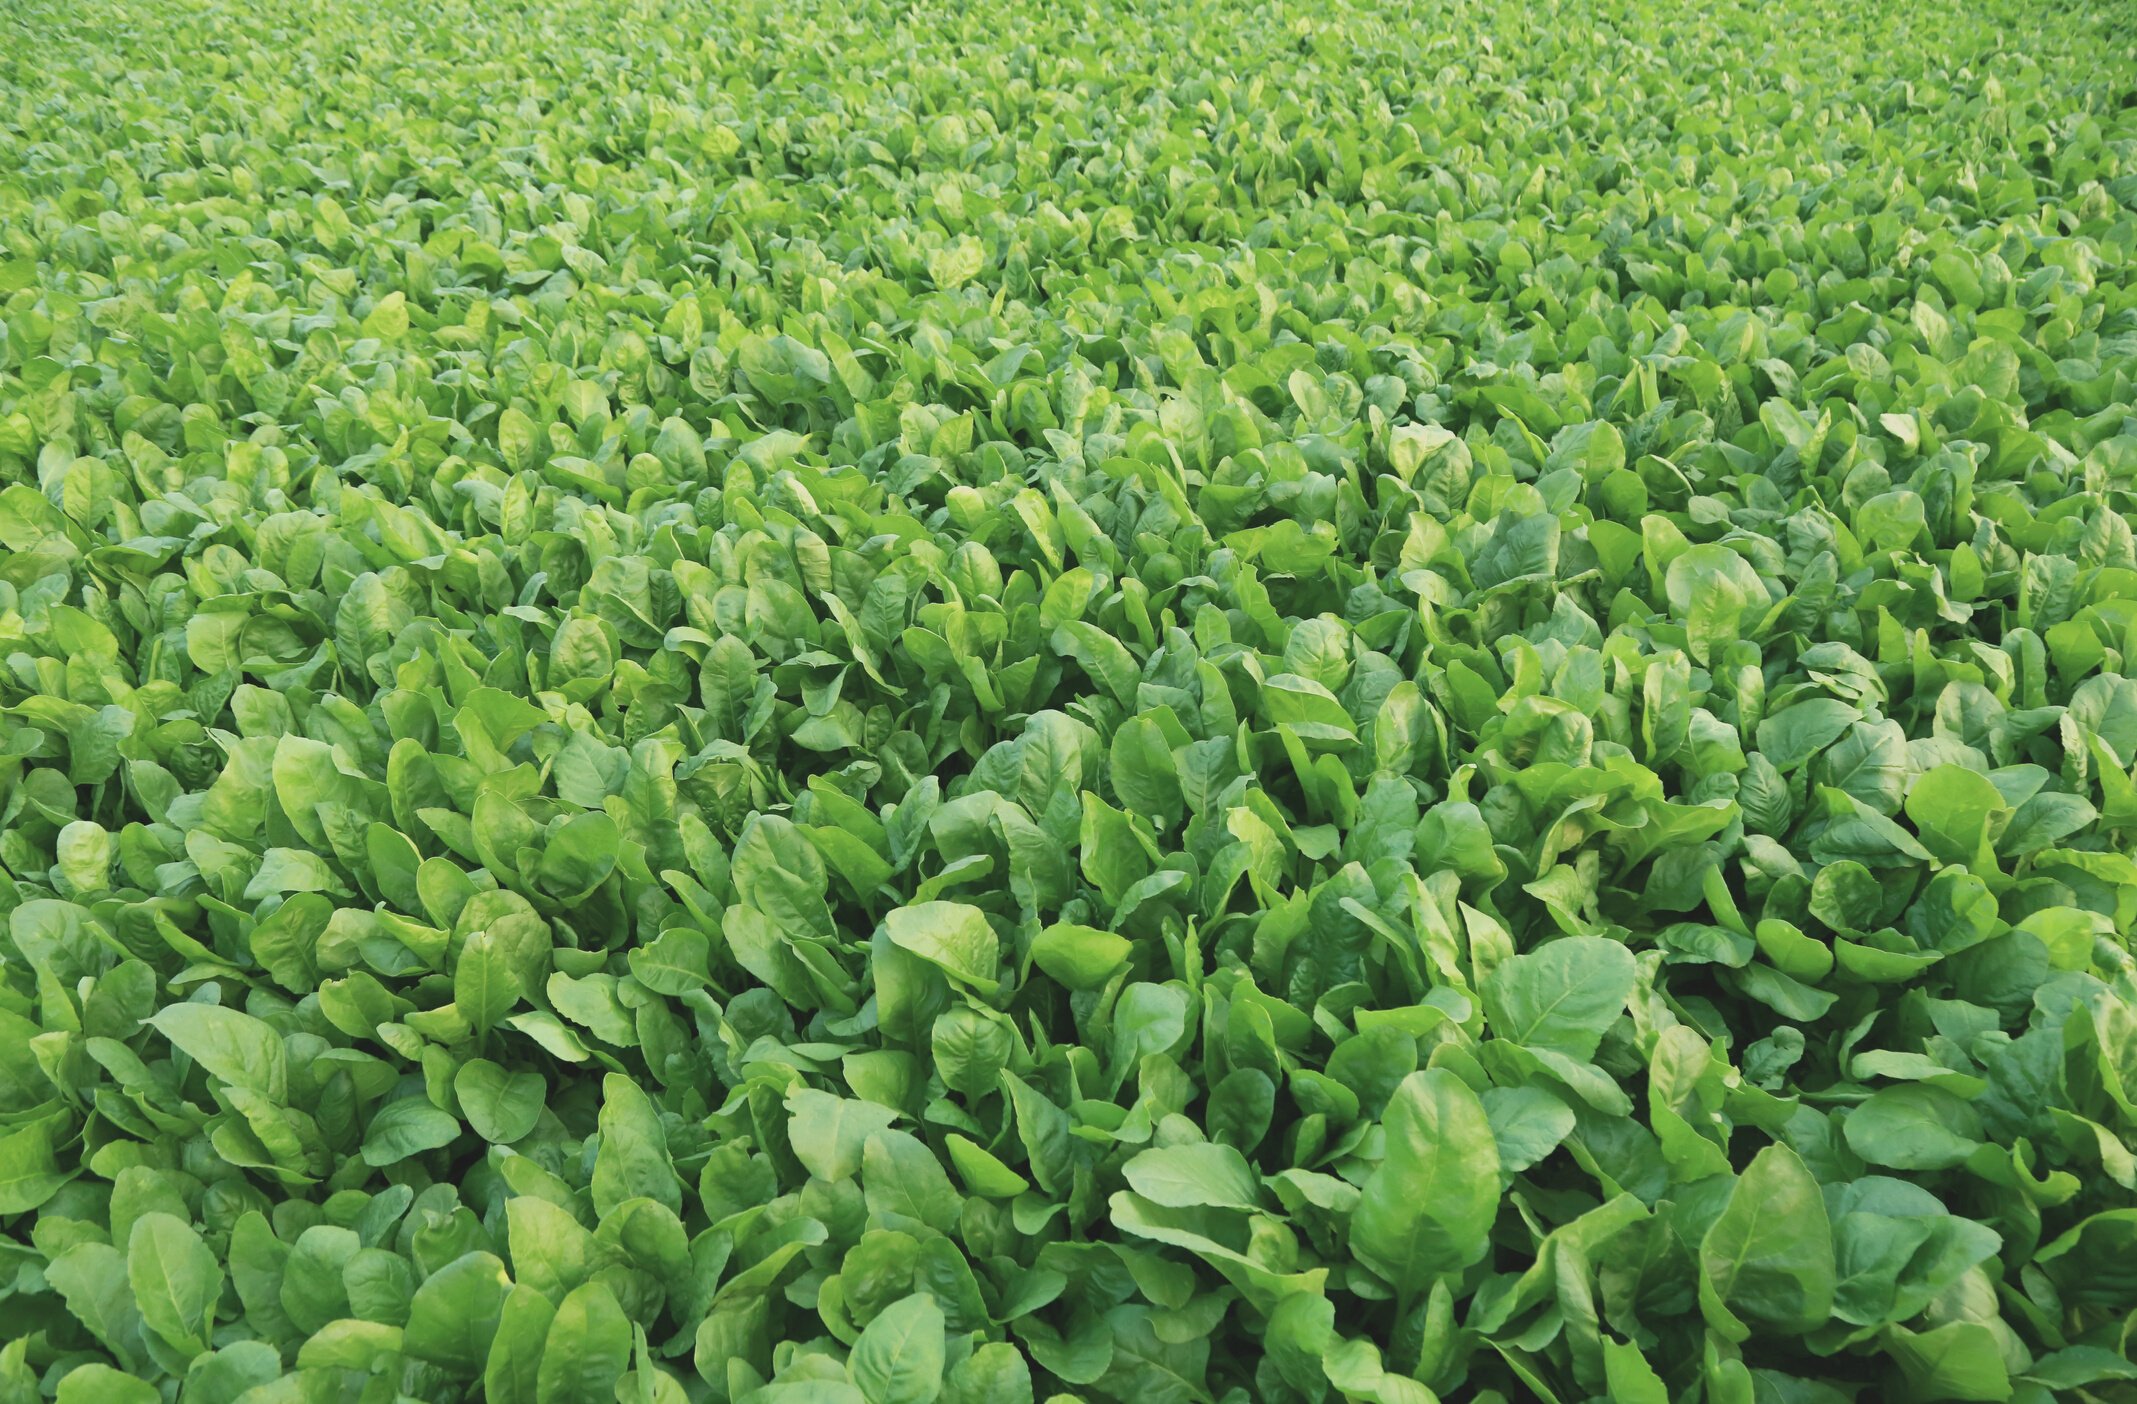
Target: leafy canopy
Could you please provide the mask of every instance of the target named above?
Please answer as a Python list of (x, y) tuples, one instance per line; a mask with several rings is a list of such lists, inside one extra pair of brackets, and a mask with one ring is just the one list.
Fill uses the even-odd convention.
[(786, 4), (660, 0), (253, 5), (227, 0), (16, 0), (0, 55), (0, 1404), (1431, 1404), (1809, 1404), (2130, 1398), (2137, 1276), (2137, 47), (2113, 0), (1472, 4)]

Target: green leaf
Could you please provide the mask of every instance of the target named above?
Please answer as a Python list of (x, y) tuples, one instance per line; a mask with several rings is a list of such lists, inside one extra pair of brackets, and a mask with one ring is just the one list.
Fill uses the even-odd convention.
[(1606, 1338), (1601, 1344), (1610, 1398), (1623, 1404), (1670, 1404), (1670, 1394), (1663, 1380), (1646, 1359), (1637, 1345)]
[(1243, 1156), (1230, 1146), (1213, 1143), (1193, 1143), (1146, 1150), (1131, 1158), (1121, 1171), (1134, 1191), (1159, 1205), (1175, 1208), (1201, 1206), (1258, 1210), (1261, 1206), (1259, 1179)]
[(472, 1059), (460, 1067), (453, 1077), (454, 1092), (463, 1117), (476, 1134), (493, 1143), (508, 1144), (522, 1139), (535, 1129), (544, 1108), (546, 1084), (541, 1074), (529, 1071), (513, 1072), (488, 1059)]
[(453, 976), (454, 1006), (472, 1029), (481, 1034), (493, 1028), (520, 1002), (523, 992), (511, 949), (502, 940), (487, 933), (476, 933), (464, 943)]
[(161, 1398), (155, 1387), (136, 1376), (126, 1374), (102, 1363), (90, 1362), (75, 1366), (58, 1383), (56, 1398), (59, 1404), (156, 1404)]
[(1407, 1299), (1416, 1297), (1440, 1275), (1462, 1271), (1483, 1256), (1500, 1202), (1500, 1166), (1488, 1116), (1474, 1092), (1451, 1072), (1435, 1070), (1410, 1074), (1391, 1097), (1385, 1119), (1386, 1155), (1367, 1180), (1351, 1223), (1351, 1246), (1358, 1259), (1394, 1286)]
[(1001, 1341), (981, 1345), (949, 1371), (943, 1392), (939, 1397), (941, 1404), (1032, 1404), (1034, 1394), (1031, 1371), (1023, 1355), (1015, 1346)]
[(522, 1283), (513, 1287), (505, 1300), (482, 1374), (485, 1399), (500, 1404), (537, 1404), (548, 1335), (556, 1314), (556, 1307), (544, 1293)]
[(590, 1281), (569, 1292), (558, 1306), (541, 1350), (536, 1379), (535, 1404), (607, 1404), (614, 1399), (617, 1384), (630, 1365), (631, 1323), (607, 1283)]
[(789, 1120), (788, 1132), (794, 1153), (813, 1176), (833, 1183), (850, 1177), (860, 1170), (869, 1138), (890, 1127), (897, 1115), (890, 1109), (871, 1102), (839, 1098), (810, 1088), (796, 1089), (785, 1101)]
[(1480, 1097), (1490, 1125), (1502, 1172), (1513, 1174), (1529, 1169), (1554, 1151), (1573, 1131), (1578, 1121), (1575, 1114), (1560, 1097), (1537, 1087), (1490, 1088)]
[(215, 1005), (190, 1003), (170, 1005), (158, 1011), (146, 1021), (181, 1051), (220, 1081), (256, 1092), (276, 1104), (288, 1100), (288, 1062), (282, 1038), (266, 1023), (242, 1012)]
[(600, 1147), (592, 1172), (591, 1189), (596, 1213), (606, 1216), (622, 1201), (640, 1197), (650, 1198), (678, 1214), (682, 1206), (682, 1185), (674, 1170), (662, 1124), (651, 1098), (631, 1079), (613, 1073), (603, 1080), (603, 1104), (599, 1119)]
[(1801, 1158), (1788, 1146), (1775, 1144), (1762, 1149), (1732, 1186), (1726, 1205), (1702, 1239), (1699, 1250), (1700, 1306), (1709, 1324), (1728, 1339), (1741, 1341), (1754, 1330), (1803, 1334), (1825, 1323), (1832, 1311), (1836, 1273), (1831, 1231), (1819, 1187)]
[(327, 1323), (304, 1342), (297, 1355), (299, 1369), (325, 1371), (352, 1370), (370, 1373), (398, 1362), (403, 1345), (404, 1332), (401, 1328), (383, 1323), (358, 1319), (343, 1319)]
[(479, 1375), (490, 1352), (512, 1284), (501, 1259), (486, 1251), (476, 1250), (465, 1254), (435, 1271), (418, 1287), (410, 1301), (403, 1348), (411, 1358), (428, 1362), (463, 1378)]
[(952, 1131), (945, 1138), (953, 1166), (971, 1194), (996, 1199), (1012, 1198), (1029, 1190), (1031, 1183), (982, 1146)]
[(1051, 979), (1072, 990), (1097, 989), (1128, 961), (1132, 943), (1117, 935), (1075, 923), (1055, 923), (1040, 931), (1029, 947), (1032, 961)]
[(849, 1363), (850, 1377), (870, 1404), (931, 1404), (941, 1393), (945, 1363), (945, 1317), (933, 1297), (921, 1292), (904, 1298), (884, 1309), (870, 1322), (853, 1347)]
[(224, 1277), (214, 1254), (190, 1224), (169, 1214), (151, 1211), (134, 1221), (127, 1245), (127, 1277), (143, 1322), (174, 1350), (187, 1358), (205, 1351)]
[(926, 961), (970, 987), (990, 992), (997, 983), (997, 938), (981, 910), (956, 902), (932, 901), (896, 909), (885, 918), (884, 928), (892, 944)]
[(1968, 1102), (1948, 1091), (1933, 1086), (1910, 1084), (1882, 1089), (1849, 1112), (1843, 1127), (1848, 1147), (1870, 1164), (1917, 1171), (1945, 1169), (1964, 1163), (1980, 1143), (1982, 1129), (1979, 1116)]
[(34, 1122), (0, 1136), (0, 1215), (24, 1214), (37, 1209), (73, 1178), (77, 1172), (60, 1161), (51, 1122)]
[(1514, 957), (1497, 966), (1481, 987), (1488, 1025), (1498, 1037), (1582, 1061), (1592, 1060), (1603, 1035), (1621, 1014), (1637, 982), (1637, 965), (1630, 951), (1621, 944), (1603, 937), (1573, 936), (1553, 941), (1532, 952)]
[(374, 1114), (365, 1133), (362, 1157), (366, 1163), (375, 1166), (391, 1165), (415, 1155), (449, 1145), (460, 1135), (461, 1127), (455, 1118), (419, 1097), (404, 1097), (387, 1104)]
[(862, 1176), (867, 1207), (876, 1222), (914, 1221), (942, 1234), (955, 1230), (962, 1202), (934, 1154), (916, 1137), (894, 1130), (880, 1130), (871, 1135), (864, 1146)]

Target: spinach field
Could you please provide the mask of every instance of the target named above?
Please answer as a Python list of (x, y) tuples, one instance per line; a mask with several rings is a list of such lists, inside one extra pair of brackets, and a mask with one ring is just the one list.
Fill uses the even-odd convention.
[(2137, 14), (2128, 0), (1537, 1), (941, 0), (11, 0), (0, 8), (0, 1404), (1908, 1404), (2137, 1399)]

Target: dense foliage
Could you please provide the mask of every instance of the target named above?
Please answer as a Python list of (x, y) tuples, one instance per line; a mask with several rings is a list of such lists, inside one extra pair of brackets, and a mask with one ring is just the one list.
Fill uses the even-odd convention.
[(979, 1404), (1528, 1400), (1687, 1404), (2128, 1398), (2137, 1278), (2137, 23), (2113, 0), (1348, 5), (382, 0), (376, 4), (20, 0), (0, 24), (0, 1403)]

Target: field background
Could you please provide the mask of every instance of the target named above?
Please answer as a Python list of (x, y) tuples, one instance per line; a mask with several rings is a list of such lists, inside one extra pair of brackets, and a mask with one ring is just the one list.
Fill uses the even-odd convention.
[(0, 1404), (1003, 1404), (1515, 1400), (1807, 1404), (2137, 1398), (2137, 860), (2137, 8), (2099, 1), (1478, 4), (414, 2), (0, 1)]

